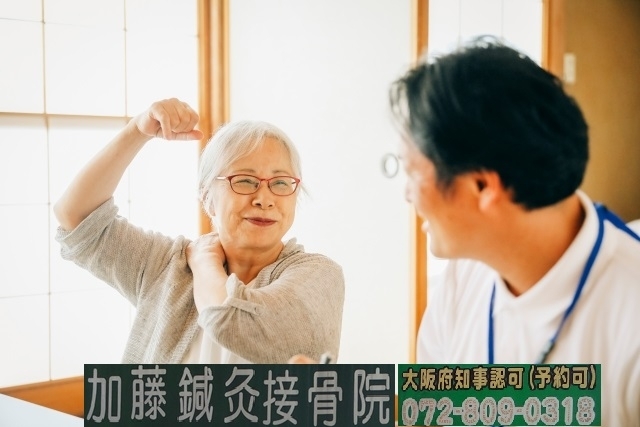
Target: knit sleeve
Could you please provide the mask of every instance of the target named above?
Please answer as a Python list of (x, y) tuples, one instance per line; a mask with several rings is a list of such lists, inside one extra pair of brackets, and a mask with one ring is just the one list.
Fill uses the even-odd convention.
[[(62, 258), (73, 262), (116, 289), (128, 299), (133, 305), (137, 305), (137, 301), (145, 286), (152, 286), (171, 259), (177, 253), (182, 255), (188, 242), (183, 238), (175, 240), (157, 233), (147, 231), (132, 225), (124, 218), (117, 215), (118, 209), (111, 198), (100, 206), (71, 232), (58, 227), (55, 239), (60, 243)], [(186, 269), (186, 258), (183, 254), (184, 263)]]
[(304, 354), (317, 359), (326, 351), (338, 357), (344, 299), (344, 279), (341, 267), (331, 260), (321, 255), (304, 254), (281, 272), (279, 276), (265, 286), (256, 288), (244, 285), (233, 273), (226, 283), (228, 296), (222, 305), (209, 307), (200, 312), (199, 324), (210, 338), (242, 357), (255, 363), (286, 363), (292, 355)]

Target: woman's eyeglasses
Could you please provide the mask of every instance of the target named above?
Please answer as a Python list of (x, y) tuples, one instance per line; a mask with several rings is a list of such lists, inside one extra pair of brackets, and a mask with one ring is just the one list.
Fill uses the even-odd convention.
[(249, 195), (257, 192), (262, 181), (266, 181), (268, 187), (273, 194), (280, 196), (287, 196), (293, 194), (296, 190), (300, 182), (300, 179), (288, 176), (278, 176), (271, 178), (260, 178), (250, 175), (230, 175), (232, 176), (220, 177), (215, 178), (219, 180), (227, 180), (230, 184), (231, 188), (235, 193), (243, 195)]

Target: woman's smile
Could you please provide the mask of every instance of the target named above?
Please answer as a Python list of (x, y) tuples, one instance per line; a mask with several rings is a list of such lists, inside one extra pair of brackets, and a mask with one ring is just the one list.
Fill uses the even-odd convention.
[(252, 224), (257, 226), (264, 227), (272, 225), (276, 223), (276, 221), (272, 219), (259, 217), (247, 217), (249, 218), (244, 218)]

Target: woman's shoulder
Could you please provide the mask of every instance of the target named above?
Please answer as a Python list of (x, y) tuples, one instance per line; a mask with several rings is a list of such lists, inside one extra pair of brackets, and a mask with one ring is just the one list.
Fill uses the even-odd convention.
[(285, 275), (288, 277), (304, 277), (308, 279), (321, 276), (336, 282), (344, 282), (344, 277), (341, 265), (326, 255), (318, 253), (306, 252), (301, 244), (297, 243), (296, 239), (293, 238), (285, 242), (285, 246), (277, 260), (262, 271), (267, 274), (269, 283)]
[(282, 252), (276, 263), (283, 262), (289, 265), (294, 264), (320, 264), (341, 269), (341, 266), (334, 260), (328, 256), (320, 253), (306, 252), (303, 245), (298, 243), (296, 238), (291, 238), (286, 242)]

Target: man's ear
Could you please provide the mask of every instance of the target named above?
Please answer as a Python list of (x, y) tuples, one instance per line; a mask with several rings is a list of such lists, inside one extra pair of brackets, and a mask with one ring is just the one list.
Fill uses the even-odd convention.
[(486, 211), (494, 207), (504, 196), (506, 191), (503, 185), (500, 177), (496, 171), (480, 171), (472, 173), (475, 185), (475, 189), (478, 201), (478, 208), (482, 211)]

